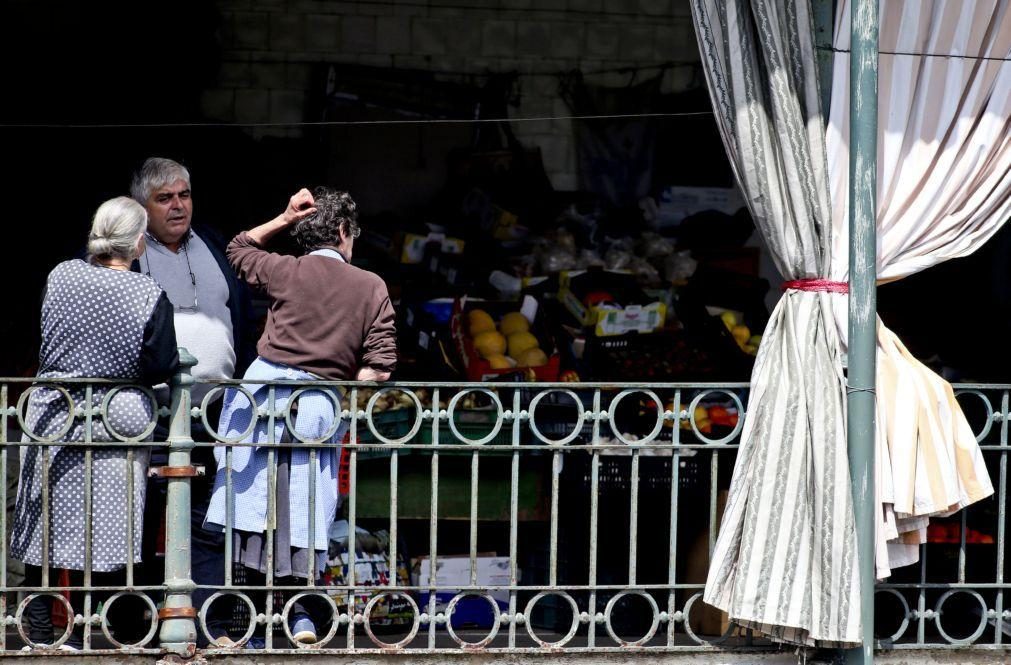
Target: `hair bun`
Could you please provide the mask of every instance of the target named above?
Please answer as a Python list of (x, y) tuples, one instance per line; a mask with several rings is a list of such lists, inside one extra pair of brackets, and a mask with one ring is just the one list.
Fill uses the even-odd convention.
[(114, 249), (111, 240), (107, 237), (97, 236), (93, 234), (89, 234), (89, 239), (87, 249), (88, 254), (95, 256), (108, 256), (112, 254)]

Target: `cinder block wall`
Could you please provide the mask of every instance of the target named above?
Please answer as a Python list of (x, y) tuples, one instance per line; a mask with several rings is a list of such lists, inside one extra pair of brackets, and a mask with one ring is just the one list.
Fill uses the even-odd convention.
[[(459, 73), (482, 73), (488, 71), (519, 71), (522, 103), (509, 111), (513, 117), (569, 116), (568, 108), (557, 94), (557, 80), (542, 73), (580, 69), (584, 72), (699, 59), (687, 0), (364, 0), (356, 3), (331, 0), (221, 0), (223, 61), (215, 84), (203, 92), (202, 106), (206, 116), (234, 123), (297, 122), (305, 119), (312, 67), (318, 63), (347, 63)], [(542, 148), (546, 169), (556, 188), (569, 189), (577, 186), (574, 145), (570, 121), (517, 123), (514, 127), (522, 141)], [(667, 91), (683, 90), (692, 80), (692, 68), (668, 69), (663, 84)], [(586, 80), (606, 85), (625, 85), (629, 75), (612, 73), (588, 76)], [(251, 128), (254, 136), (299, 136), (297, 128)]]

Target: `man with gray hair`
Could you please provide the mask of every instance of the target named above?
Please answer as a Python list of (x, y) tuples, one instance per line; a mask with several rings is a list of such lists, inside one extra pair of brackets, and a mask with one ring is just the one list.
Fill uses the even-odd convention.
[[(248, 292), (233, 272), (225, 256), (221, 239), (209, 228), (192, 225), (193, 206), (190, 174), (185, 167), (170, 159), (153, 157), (146, 160), (134, 176), (130, 188), (131, 196), (148, 211), (147, 251), (132, 268), (153, 278), (165, 292), (173, 306), (175, 331), (179, 346), (186, 348), (199, 362), (191, 371), (195, 382), (192, 392), (194, 405), (199, 405), (211, 387), (205, 382), (241, 376), (255, 356)], [(215, 471), (212, 449), (198, 446), (193, 452), (193, 463), (206, 465), (207, 475), (192, 480), (192, 576), (197, 585), (220, 587), (225, 580), (222, 534), (206, 531), (203, 526)], [(228, 616), (221, 616), (225, 603), (218, 603), (207, 618), (208, 630), (219, 646), (231, 645), (227, 635)], [(212, 441), (199, 420), (193, 422), (193, 439), (199, 442)], [(145, 540), (152, 552), (160, 520), (149, 520), (155, 529), (145, 529)], [(205, 587), (193, 593), (194, 606), (199, 609), (213, 591)], [(151, 491), (148, 505), (164, 514), (164, 502), (152, 501), (163, 492)], [(206, 641), (202, 631), (198, 631), (198, 642), (202, 647)], [(158, 397), (167, 402), (168, 395), (165, 389)], [(168, 434), (158, 429), (156, 441)], [(216, 414), (208, 417), (209, 422), (216, 422)]]

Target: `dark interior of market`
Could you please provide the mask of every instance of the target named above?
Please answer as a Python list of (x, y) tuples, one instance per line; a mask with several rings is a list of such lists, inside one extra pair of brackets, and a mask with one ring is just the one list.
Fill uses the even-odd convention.
[[(487, 51), (477, 60), (448, 46), (429, 54), (394, 56), (382, 53), (383, 23), (358, 55), (346, 45), (359, 37), (345, 30), (340, 46), (312, 49), (315, 13), (305, 18), (293, 43), (284, 41), (274, 15), (251, 4), (178, 0), (169, 12), (158, 3), (7, 3), (0, 26), (0, 144), (3, 153), (5, 314), (0, 319), (0, 376), (34, 376), (37, 367), (40, 297), (52, 266), (81, 252), (97, 204), (126, 192), (132, 172), (150, 155), (169, 157), (186, 165), (193, 177), (194, 218), (226, 238), (276, 215), (297, 188), (326, 185), (348, 190), (360, 206), (362, 231), (353, 262), (382, 276), (397, 312), (399, 364), (394, 381), (748, 382), (763, 328), (780, 294), (780, 281), (734, 181), (714, 119), (690, 24), (678, 0), (659, 4), (659, 14), (634, 18), (639, 9), (560, 11), (545, 18), (578, 29), (586, 41), (611, 20), (643, 26), (669, 20), (689, 29), (656, 35), (647, 53), (623, 53), (625, 37), (609, 56), (542, 58), (515, 38), (508, 49)], [(980, 251), (878, 289), (878, 313), (917, 357), (951, 381), (1007, 381), (1011, 367), (1004, 345), (1011, 335), (1011, 229), (1004, 228)], [(497, 320), (523, 307), (524, 297), (534, 308), (523, 310), (544, 360), (518, 362), (525, 349), (486, 353), (476, 337), (452, 328), (452, 318), (478, 308)], [(583, 585), (587, 562), (586, 470), (575, 464), (566, 480), (567, 520), (560, 542), (575, 574), (558, 582)], [(628, 530), (628, 459), (610, 459), (600, 500), (615, 551), (603, 544), (602, 560), (624, 556)], [(727, 488), (733, 463), (728, 455), (716, 470), (701, 462), (682, 471), (683, 498), (708, 503), (711, 483)], [(705, 581), (691, 554), (705, 551), (707, 514), (684, 514), (680, 537), (688, 574)], [(508, 546), (494, 498), (482, 494), (481, 548), (500, 553)], [(642, 469), (653, 477), (640, 502), (670, 504), (670, 460)], [(401, 507), (402, 538), (426, 544), (428, 508)], [(482, 13), (459, 8), (445, 17), (464, 33), (481, 32)], [(546, 538), (543, 507), (532, 502), (524, 539)], [(492, 20), (538, 22), (538, 8), (492, 10)], [(508, 490), (506, 468), (493, 459), (482, 469), (489, 486)], [(466, 466), (446, 462), (446, 484), (467, 495)], [(448, 520), (439, 539), (466, 548), (465, 522)], [(666, 582), (666, 558), (642, 565), (641, 582)], [(641, 533), (640, 548), (668, 546), (667, 526)], [(585, 316), (599, 305), (616, 313), (612, 328), (591, 323)], [(427, 473), (421, 460), (405, 459), (401, 471), (405, 479)], [(521, 563), (534, 575), (545, 566), (544, 552), (533, 552)], [(362, 518), (381, 526), (390, 513), (364, 508)], [(633, 612), (620, 631), (643, 632), (642, 619)], [(542, 617), (546, 627), (568, 626), (569, 617)], [(227, 114), (215, 102), (227, 95)], [(681, 42), (660, 44), (671, 33)]]

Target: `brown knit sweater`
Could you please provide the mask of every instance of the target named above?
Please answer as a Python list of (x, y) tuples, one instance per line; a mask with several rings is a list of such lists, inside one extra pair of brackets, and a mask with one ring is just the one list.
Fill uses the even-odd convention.
[(385, 283), (378, 276), (331, 257), (315, 255), (296, 257), (268, 252), (257, 246), (244, 231), (234, 238), (227, 248), (227, 258), (241, 278), (253, 287), (265, 291), (271, 300), (265, 330), (257, 345), (258, 355), (270, 361), (292, 366), (331, 380), (352, 380), (359, 368), (368, 367), (381, 372), (391, 372), (396, 364), (395, 316)]

